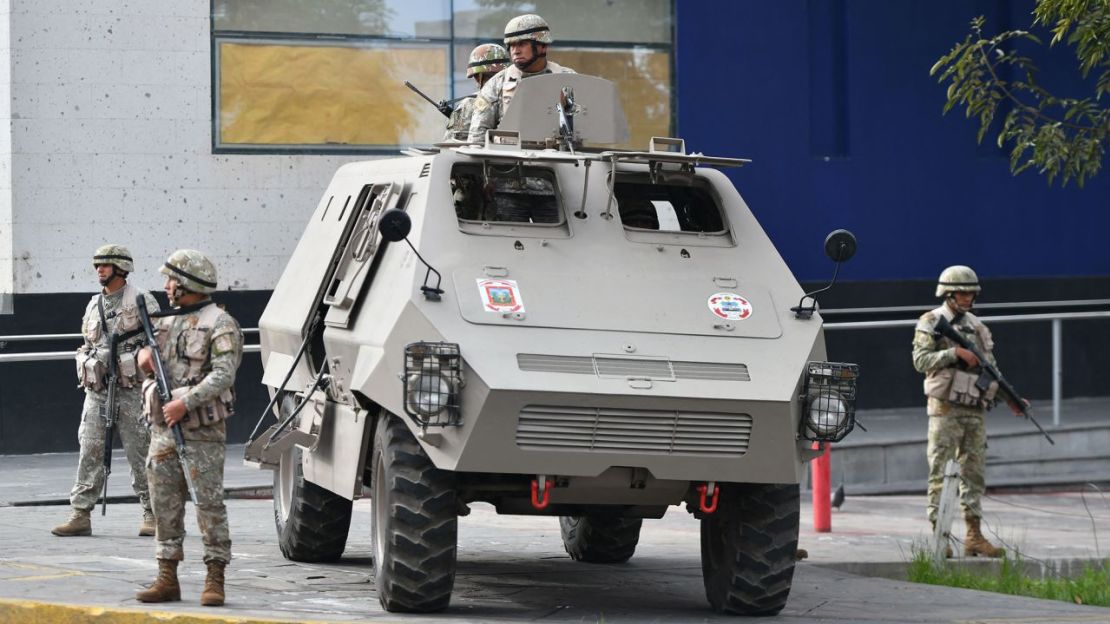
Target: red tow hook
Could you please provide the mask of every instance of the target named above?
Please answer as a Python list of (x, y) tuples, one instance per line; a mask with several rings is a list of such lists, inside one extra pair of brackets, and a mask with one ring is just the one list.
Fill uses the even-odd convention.
[[(699, 493), (699, 508), (701, 512), (708, 514), (715, 512), (718, 506), (720, 489), (716, 486), (715, 482), (708, 482), (707, 484), (699, 485), (695, 488)], [(707, 504), (707, 494), (711, 501)]]
[[(546, 509), (550, 502), (550, 490), (555, 487), (555, 481), (540, 474), (538, 478), (531, 481), (531, 503), (534, 508), (538, 510)], [(541, 487), (541, 480), (544, 485)]]

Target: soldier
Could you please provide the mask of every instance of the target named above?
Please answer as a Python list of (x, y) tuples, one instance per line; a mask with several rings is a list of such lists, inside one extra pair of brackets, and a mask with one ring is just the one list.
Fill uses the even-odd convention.
[[(990, 330), (970, 311), (981, 288), (976, 275), (968, 266), (950, 266), (940, 274), (935, 296), (945, 299), (941, 306), (921, 316), (916, 326), (913, 344), (913, 363), (916, 370), (926, 375), (924, 383), (929, 420), (927, 455), (929, 464), (927, 516), (935, 530), (945, 464), (955, 458), (962, 466), (959, 494), (967, 529), (964, 547), (966, 556), (1000, 557), (1004, 553), (983, 537), (980, 526), (982, 514), (980, 499), (985, 489), (985, 454), (986, 448), (985, 413), (994, 403), (997, 381), (983, 391), (976, 385), (979, 375), (979, 360), (973, 353), (934, 333), (935, 325), (943, 315), (956, 330), (964, 334), (994, 366), (993, 341)], [(950, 546), (945, 554), (952, 556)]]
[[(160, 407), (152, 379), (144, 383), (144, 407), (153, 428), (147, 466), (157, 529), (158, 577), (150, 588), (136, 594), (141, 602), (160, 602), (181, 600), (176, 568), (183, 555), (185, 501), (189, 496), (171, 427), (180, 422), (188, 450), (187, 456), (198, 502), (196, 510), (198, 525), (203, 537), (207, 575), (200, 602), (207, 607), (224, 604), (224, 569), (232, 557), (223, 486), (227, 418), (233, 413), (233, 385), (242, 354), (242, 335), (237, 321), (210, 299), (209, 294), (217, 288), (215, 265), (198, 251), (184, 249), (173, 252), (159, 271), (167, 276), (164, 287), (174, 311), (156, 322), (156, 338), (174, 400)], [(148, 347), (140, 355), (140, 366), (147, 372), (154, 371)]]
[(474, 101), (468, 142), (483, 142), (487, 130), (497, 127), (511, 101), (520, 80), (536, 75), (556, 73), (576, 73), (572, 69), (564, 67), (546, 59), (547, 47), (553, 42), (547, 22), (540, 15), (528, 14), (516, 17), (509, 21), (505, 29), (504, 43), (508, 47), (513, 64), (496, 75), (485, 84)]
[[(99, 247), (94, 253), (93, 264), (102, 290), (89, 301), (83, 316), (82, 329), (84, 342), (76, 354), (79, 386), (86, 391), (79, 431), (79, 464), (75, 483), (70, 493), (71, 515), (66, 522), (52, 529), (53, 534), (59, 536), (91, 536), (91, 513), (101, 492), (105, 476), (103, 464), (106, 426), (102, 412), (107, 399), (106, 374), (110, 339), (113, 333), (123, 334), (140, 329), (135, 299), (141, 294), (146, 298), (148, 309), (157, 310), (159, 305), (151, 295), (127, 283), (127, 275), (133, 271), (133, 258), (124, 246), (110, 244)], [(139, 536), (154, 536), (154, 518), (151, 510), (145, 464), (150, 435), (141, 417), (141, 394), (135, 354), (146, 342), (142, 333), (135, 333), (117, 345), (118, 384), (116, 421), (130, 468), (132, 489), (138, 497), (143, 510)]]
[[(479, 91), (488, 80), (507, 66), (509, 62), (508, 52), (501, 46), (497, 44), (483, 44), (474, 48), (470, 55), (467, 67), (467, 77), (475, 79)], [(477, 92), (459, 101), (454, 110), (448, 122), (444, 139), (467, 141), (474, 104)]]

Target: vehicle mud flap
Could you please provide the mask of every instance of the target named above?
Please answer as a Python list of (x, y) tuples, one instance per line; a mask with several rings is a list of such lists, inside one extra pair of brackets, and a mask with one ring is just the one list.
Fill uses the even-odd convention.
[(720, 484), (719, 507), (713, 515), (703, 515), (701, 521), (701, 554), (704, 584), (708, 601), (716, 612), (744, 615), (775, 615), (785, 607), (792, 584), (799, 531), (799, 486), (795, 484)]
[(384, 412), (376, 427), (372, 456), (371, 493), (373, 566), (378, 597), (384, 609), (391, 612), (432, 612), (444, 609), (449, 605), (455, 577), (456, 561), (458, 507), (453, 473), (436, 468), (408, 428), (399, 418)]

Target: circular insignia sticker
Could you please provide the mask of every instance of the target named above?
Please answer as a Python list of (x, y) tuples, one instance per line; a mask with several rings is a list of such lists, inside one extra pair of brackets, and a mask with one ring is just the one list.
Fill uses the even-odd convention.
[(716, 316), (722, 319), (729, 320), (744, 320), (750, 317), (753, 312), (753, 308), (749, 301), (737, 294), (733, 293), (718, 293), (711, 295), (708, 299), (707, 304), (711, 312)]

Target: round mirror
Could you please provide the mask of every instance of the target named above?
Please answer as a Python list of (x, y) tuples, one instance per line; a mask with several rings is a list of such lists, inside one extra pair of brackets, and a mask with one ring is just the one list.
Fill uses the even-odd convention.
[(411, 219), (404, 211), (395, 208), (385, 211), (379, 219), (379, 230), (384, 240), (392, 242), (397, 242), (405, 239), (411, 228)]
[(827, 237), (824, 244), (824, 249), (827, 256), (835, 262), (843, 262), (848, 260), (853, 257), (857, 249), (857, 239), (850, 231), (843, 229), (838, 229), (831, 232)]

